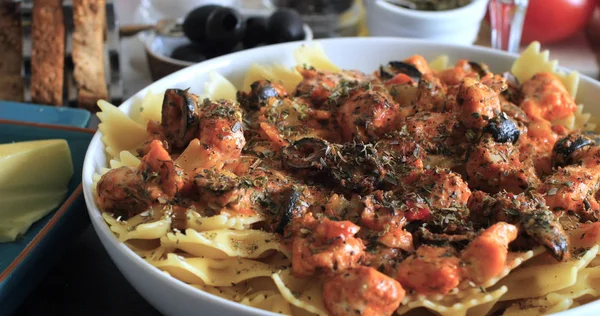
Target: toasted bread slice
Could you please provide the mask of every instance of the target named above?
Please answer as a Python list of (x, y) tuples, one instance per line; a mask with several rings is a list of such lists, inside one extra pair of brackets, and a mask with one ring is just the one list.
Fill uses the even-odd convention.
[(105, 0), (73, 0), (73, 15), (74, 25), (72, 54), (74, 66), (74, 76), (78, 92), (78, 106), (94, 111), (97, 107), (96, 102), (100, 99), (108, 99), (108, 94), (105, 73), (104, 36), (106, 21), (105, 4)]
[(32, 26), (31, 33), (32, 40), (31, 73), (31, 96), (32, 102), (36, 103), (54, 105), (63, 105), (64, 67), (65, 32), (62, 0), (34, 0)]

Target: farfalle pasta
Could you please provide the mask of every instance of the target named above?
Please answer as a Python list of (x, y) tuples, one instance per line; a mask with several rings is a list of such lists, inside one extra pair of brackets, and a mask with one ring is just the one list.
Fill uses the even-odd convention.
[(596, 122), (577, 101), (578, 73), (562, 73), (535, 42), (516, 60), (510, 72), (495, 75), (481, 61), (451, 60), (445, 54), (429, 62), (419, 55), (401, 56), (369, 74), (337, 67), (318, 45), (303, 45), (294, 52), (297, 67), (252, 64), (239, 88), (217, 73), (211, 73), (201, 93), (178, 89), (151, 91), (126, 114), (106, 102), (100, 102), (101, 130), (109, 162), (92, 180), (102, 216), (116, 237), (157, 269), (203, 291), (255, 308), (290, 315), (537, 315), (563, 311), (596, 299), (599, 295), (600, 202), (595, 199), (600, 168), (594, 158), (600, 151), (593, 133)]

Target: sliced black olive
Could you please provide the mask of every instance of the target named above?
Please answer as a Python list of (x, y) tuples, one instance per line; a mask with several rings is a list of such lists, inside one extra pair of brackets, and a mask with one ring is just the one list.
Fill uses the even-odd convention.
[(205, 5), (196, 8), (189, 13), (185, 18), (182, 26), (184, 34), (192, 41), (198, 43), (202, 43), (207, 40), (206, 24), (207, 26), (208, 17), (217, 9), (222, 7), (218, 5)]
[(249, 93), (238, 91), (237, 96), (238, 102), (247, 109), (254, 110), (258, 109), (263, 106), (267, 105), (267, 101), (271, 98), (283, 99), (283, 98), (287, 97), (287, 93), (281, 85), (271, 82), (267, 80), (260, 80), (251, 84), (251, 89)]
[(569, 135), (558, 140), (555, 144), (552, 151), (552, 161), (555, 166), (563, 166), (575, 163), (577, 154), (583, 151), (590, 146), (594, 146), (596, 144), (593, 139), (581, 134), (574, 133)]
[(196, 63), (201, 62), (207, 59), (199, 45), (194, 43), (189, 43), (191, 44), (186, 44), (176, 48), (171, 55), (172, 58), (180, 60), (192, 62)]
[(499, 143), (503, 143), (510, 142), (514, 144), (518, 141), (521, 132), (518, 128), (516, 123), (511, 119), (502, 111), (499, 115), (489, 121), (488, 125), (484, 127), (483, 132), (490, 133), (495, 141)]
[(174, 148), (183, 148), (194, 138), (198, 131), (199, 125), (199, 112), (198, 97), (187, 90), (175, 89), (166, 89), (162, 107), (162, 120), (161, 124), (167, 141)]
[(267, 25), (270, 37), (270, 43), (278, 43), (301, 40), (305, 38), (305, 34), (302, 19), (298, 12), (292, 9), (286, 8), (280, 8), (271, 15), (268, 20)]
[(468, 62), (472, 69), (477, 72), (477, 73), (480, 77), (484, 77), (486, 75), (490, 73), (489, 67), (485, 64), (481, 64), (476, 62), (470, 61)]
[(387, 80), (391, 79), (396, 75), (401, 73), (407, 75), (416, 82), (420, 81), (422, 74), (414, 65), (399, 61), (390, 61), (386, 66), (380, 65), (380, 75), (382, 79)]
[(229, 48), (233, 49), (243, 37), (246, 27), (246, 23), (241, 14), (235, 9), (226, 7), (222, 7), (214, 10), (208, 17), (206, 24), (206, 37), (208, 41), (217, 45), (221, 45), (225, 48)]
[(506, 100), (515, 104), (520, 104), (523, 98), (523, 94), (520, 88), (520, 84), (518, 80), (512, 73), (508, 72), (504, 72), (502, 77), (506, 79), (507, 86), (508, 86), (506, 90), (502, 92), (502, 94)]
[(252, 17), (247, 19), (246, 24), (246, 31), (242, 40), (242, 42), (245, 48), (252, 48), (257, 46), (269, 42), (268, 19), (263, 17)]
[(287, 192), (284, 201), (281, 205), (280, 210), (279, 220), (275, 230), (276, 233), (283, 234), (286, 226), (291, 222), (293, 218), (301, 216), (305, 206), (301, 198), (302, 196), (301, 192), (293, 188)]
[(517, 77), (515, 77), (512, 73), (508, 72), (504, 72), (502, 75), (506, 80), (508, 85), (511, 86), (518, 88), (520, 87), (520, 84)]
[(332, 155), (332, 151), (334, 150), (333, 146), (326, 141), (318, 138), (303, 138), (282, 149), (282, 157), (284, 166), (295, 169), (311, 169), (320, 170), (327, 167), (328, 156)]
[(559, 261), (570, 258), (569, 247), (569, 240), (561, 225), (551, 211), (547, 210), (541, 210), (539, 211), (535, 211), (522, 215), (520, 223), (527, 235), (546, 248), (553, 257)]

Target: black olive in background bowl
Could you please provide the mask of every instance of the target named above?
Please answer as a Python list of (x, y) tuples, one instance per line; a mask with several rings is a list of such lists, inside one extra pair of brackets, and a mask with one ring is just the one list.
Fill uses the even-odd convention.
[[(193, 43), (190, 39), (184, 36), (178, 37), (174, 37), (162, 36), (152, 32), (147, 32), (141, 38), (144, 43), (145, 49), (151, 77), (155, 81), (172, 73), (195, 64), (194, 62), (176, 59), (172, 57), (176, 48)], [(202, 43), (198, 43), (199, 51), (208, 59), (226, 54), (230, 52), (234, 52), (248, 48), (243, 45), (242, 41), (228, 51), (224, 51), (224, 47), (214, 43), (208, 44), (209, 41), (204, 39)], [(313, 40), (313, 31), (307, 24), (303, 24), (303, 29), (305, 36), (300, 40)], [(254, 47), (262, 46), (270, 43), (259, 43)]]
[(214, 11), (222, 7), (218, 5), (206, 5), (197, 8), (191, 11), (185, 18), (182, 26), (185, 36), (194, 42), (200, 43), (204, 42), (207, 38), (206, 28), (208, 19)]
[(262, 44), (265, 44), (269, 42), (269, 35), (267, 26), (268, 24), (268, 19), (265, 17), (251, 17), (246, 20), (246, 31), (242, 40), (243, 44), (245, 48), (251, 48), (256, 47)]
[(294, 9), (282, 8), (275, 11), (268, 19), (267, 26), (270, 38), (270, 43), (279, 43), (299, 40), (303, 39), (305, 35), (302, 18)]
[(206, 38), (209, 43), (208, 44), (214, 43), (225, 48), (233, 49), (241, 40), (246, 30), (246, 22), (244, 18), (237, 10), (226, 7), (221, 7), (213, 11), (208, 17), (206, 24)]

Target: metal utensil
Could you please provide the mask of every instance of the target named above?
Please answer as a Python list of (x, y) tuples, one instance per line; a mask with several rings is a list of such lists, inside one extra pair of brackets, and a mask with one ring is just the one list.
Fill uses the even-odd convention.
[(155, 24), (127, 25), (120, 27), (119, 31), (120, 37), (127, 37), (132, 36), (144, 31), (150, 30), (154, 30), (158, 34), (163, 36), (178, 37), (184, 36), (182, 28), (182, 21), (179, 19), (161, 19)]

